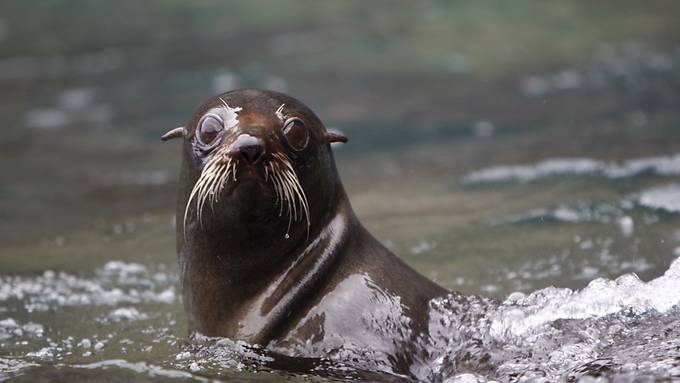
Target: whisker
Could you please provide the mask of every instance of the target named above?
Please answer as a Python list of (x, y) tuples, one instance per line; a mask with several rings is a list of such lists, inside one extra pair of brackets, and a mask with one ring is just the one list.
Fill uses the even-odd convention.
[(229, 157), (226, 165), (221, 162), (224, 154), (226, 150), (218, 150), (206, 163), (202, 171), (191, 192), (186, 204), (183, 220), (183, 229), (185, 237), (188, 213), (192, 203), (195, 199), (196, 217), (200, 225), (204, 225), (202, 219), (204, 207), (206, 203), (210, 204), (214, 215), (214, 206), (218, 199), (219, 194), (228, 180), (232, 169), (235, 171), (235, 166)]
[(298, 198), (300, 198), (300, 203), (308, 206), (306, 196), (301, 186), (292, 166), (287, 158), (284, 156), (279, 155), (288, 170), (285, 174), (289, 179), (289, 180), (293, 185), (295, 187)]
[(228, 167), (220, 164), (211, 184), (209, 185), (208, 189), (208, 193), (209, 201), (213, 215), (214, 215), (214, 206), (218, 198), (219, 192), (222, 188), (224, 184), (223, 185), (224, 174), (228, 172)]
[[(284, 177), (286, 177), (289, 186), (291, 190), (291, 194), (296, 197), (295, 199), (296, 205), (299, 204), (301, 210), (302, 210), (303, 206), (303, 203), (300, 196), (295, 183), (294, 180), (294, 176), (293, 176), (288, 172), (284, 172)], [(300, 212), (299, 216), (296, 211), (296, 221), (299, 221), (302, 217), (302, 211), (300, 211)]]
[(278, 189), (278, 187), (273, 176), (275, 172), (272, 164), (268, 163), (265, 167), (266, 168), (270, 168), (271, 174), (272, 174), (271, 178), (274, 189), (276, 196), (275, 204), (280, 204), (280, 193)]
[[(193, 194), (195, 194), (196, 199), (197, 211), (197, 215), (200, 220), (200, 212), (202, 204), (204, 197), (204, 191), (208, 183), (212, 177), (212, 169), (204, 169), (204, 170), (195, 185)], [(187, 208), (188, 208), (188, 203)]]
[(202, 217), (203, 207), (205, 203), (205, 194), (208, 186), (214, 177), (214, 169), (210, 169), (209, 173), (206, 175), (205, 179), (202, 183), (197, 199), (197, 218), (202, 227)]
[(232, 166), (232, 170), (233, 180), (235, 183), (237, 180), (236, 173), (237, 175), (237, 165), (238, 161), (236, 160), (234, 160), (234, 162)]
[(281, 213), (283, 210), (284, 203), (286, 203), (288, 212), (290, 212), (291, 209), (290, 204), (290, 199), (288, 195), (287, 191), (284, 185), (283, 179), (281, 177), (281, 173), (280, 169), (277, 170), (279, 170), (276, 174), (277, 181), (282, 194), (281, 203)]
[(309, 208), (307, 199), (304, 190), (300, 184), (298, 179), (290, 173), (285, 173), (291, 183), (302, 208), (300, 209), (304, 210), (306, 220), (308, 229), (310, 225)]
[(302, 186), (299, 181), (299, 179), (294, 172), (292, 166), (288, 162), (288, 166), (291, 171), (291, 178), (298, 192), (298, 197), (299, 197), (304, 209), (307, 222), (307, 235), (309, 235), (309, 229), (311, 225), (310, 215), (309, 208), (309, 203), (304, 190)]
[(286, 232), (286, 238), (288, 238), (290, 230), (290, 228), (292, 224), (292, 199), (290, 194), (290, 190), (286, 187), (284, 180), (282, 178), (281, 173), (283, 172), (279, 172), (277, 175), (280, 181), (283, 186), (283, 190), (285, 194), (285, 198), (286, 200), (289, 219), (288, 222), (288, 226)]
[[(286, 200), (289, 216), (289, 230), (291, 221), (294, 216), (296, 222), (300, 221), (304, 215), (307, 225), (307, 236), (309, 236), (309, 231), (311, 223), (309, 209), (309, 203), (307, 199), (306, 194), (288, 157), (280, 153), (274, 153), (273, 155), (276, 160), (271, 167), (272, 175), (272, 183), (277, 193), (281, 193), (281, 198)], [(280, 216), (283, 208), (283, 200), (280, 209)]]
[(286, 171), (282, 171), (282, 176), (284, 183), (284, 187), (286, 188), (287, 192), (290, 197), (292, 204), (293, 212), (292, 212), (296, 222), (298, 220), (297, 203), (297, 199), (294, 199), (291, 197), (295, 196), (294, 191), (293, 193), (293, 188), (290, 183), (289, 176)]
[(230, 108), (222, 97), (219, 97), (219, 99), (223, 105), (226, 109), (230, 109)]
[(273, 164), (271, 164), (272, 170), (272, 181), (276, 191), (277, 197), (277, 201), (276, 201), (279, 205), (279, 216), (281, 216), (283, 211), (283, 198), (284, 198), (279, 179), (276, 177), (277, 173), (275, 169)]
[[(274, 203), (279, 205), (279, 216), (281, 217), (285, 209), (288, 216), (288, 224), (286, 230), (286, 238), (289, 238), (293, 222), (301, 222), (304, 218), (306, 222), (307, 236), (309, 236), (311, 222), (310, 217), (309, 202), (291, 161), (288, 157), (280, 153), (274, 153), (272, 160), (263, 165), (265, 182), (271, 184), (275, 199)], [(189, 210), (193, 204), (196, 210), (196, 218), (199, 224), (203, 226), (203, 217), (206, 204), (210, 205), (212, 213), (215, 214), (214, 206), (218, 203), (222, 192), (228, 182), (237, 182), (238, 160), (230, 157), (225, 160), (224, 156), (225, 150), (219, 149), (206, 163), (188, 198), (184, 213), (184, 230), (185, 236)]]
[(218, 187), (216, 193), (216, 200), (214, 201), (219, 201), (219, 195), (222, 191), (224, 188), (226, 183), (229, 178), (230, 174), (230, 170), (231, 158), (230, 158), (225, 166), (224, 165), (225, 171), (221, 173), (219, 181), (217, 183)]

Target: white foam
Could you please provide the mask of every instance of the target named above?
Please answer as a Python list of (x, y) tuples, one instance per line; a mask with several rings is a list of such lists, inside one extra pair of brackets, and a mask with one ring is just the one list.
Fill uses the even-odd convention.
[(617, 224), (621, 232), (621, 234), (625, 237), (629, 237), (633, 234), (634, 230), (634, 226), (635, 224), (633, 219), (629, 216), (622, 216), (617, 220)]
[(651, 173), (664, 176), (673, 176), (680, 175), (680, 153), (672, 156), (664, 156), (633, 159), (620, 163), (608, 162), (587, 158), (557, 158), (544, 160), (534, 164), (526, 165), (498, 166), (479, 170), (468, 174), (463, 177), (464, 184), (513, 181), (518, 182), (528, 182), (544, 178), (567, 175), (596, 175), (611, 178), (626, 178), (645, 173)]
[(33, 363), (18, 359), (12, 358), (7, 359), (0, 356), (0, 381), (9, 380), (12, 374), (16, 374), (22, 370), (32, 367), (38, 366), (38, 364)]
[(207, 381), (209, 380), (183, 371), (166, 369), (144, 362), (139, 362), (135, 363), (120, 359), (115, 359), (113, 360), (106, 360), (88, 364), (74, 365), (75, 368), (88, 369), (107, 369), (112, 367), (124, 369), (149, 376), (157, 376), (169, 378), (175, 378), (196, 379), (200, 381)]
[(665, 313), (680, 304), (680, 258), (674, 261), (664, 275), (646, 283), (642, 281), (634, 274), (626, 274), (614, 280), (600, 279), (593, 280), (587, 287), (579, 291), (551, 287), (537, 291), (519, 300), (515, 294), (512, 300), (508, 299), (499, 309), (497, 316), (493, 318), (490, 331), (493, 336), (499, 339), (521, 337), (544, 325), (559, 319), (581, 319), (599, 317), (622, 312), (641, 314), (654, 310), (660, 313)]
[(134, 307), (121, 307), (110, 312), (106, 319), (114, 322), (129, 321), (134, 321), (148, 319), (149, 317), (146, 313), (140, 312)]
[(602, 162), (584, 158), (557, 158), (543, 161), (533, 165), (501, 166), (484, 169), (470, 173), (463, 178), (464, 183), (511, 181), (527, 182), (541, 178), (566, 174), (581, 174), (592, 173), (602, 171), (604, 166)]
[(57, 273), (49, 270), (36, 277), (0, 276), (0, 302), (16, 299), (22, 302), (27, 311), (44, 311), (66, 306), (107, 305), (146, 303), (159, 303), (170, 304), (176, 300), (176, 296), (173, 277), (158, 278), (158, 272), (150, 273), (144, 265), (117, 261), (111, 261), (101, 269), (97, 271), (95, 278), (84, 278), (63, 272)]
[(664, 210), (668, 212), (676, 213), (680, 212), (680, 184), (672, 184), (653, 188), (644, 191), (639, 195), (638, 200), (639, 204), (648, 208)]
[(126, 275), (131, 274), (140, 274), (146, 272), (146, 266), (136, 263), (127, 263), (120, 261), (110, 261), (103, 266), (103, 272), (111, 274), (122, 274)]
[(28, 322), (22, 325), (12, 318), (6, 318), (0, 321), (0, 340), (8, 339), (14, 337), (19, 337), (28, 336), (36, 338), (41, 338), (44, 334), (44, 327), (38, 323)]
[[(562, 204), (555, 207), (545, 208), (537, 208), (524, 213), (493, 221), (494, 224), (518, 223), (535, 221), (553, 220), (570, 223), (593, 222), (607, 224), (617, 222), (625, 217), (622, 209), (624, 208), (625, 202), (621, 202), (617, 205), (609, 203), (591, 203), (580, 201), (572, 205)], [(628, 228), (628, 224), (633, 224), (626, 219), (622, 224)]]
[(248, 366), (255, 369), (259, 366), (275, 360), (271, 357), (259, 352), (260, 347), (256, 345), (252, 345), (243, 341), (235, 341), (228, 338), (210, 337), (205, 336), (195, 332), (192, 336), (192, 341), (190, 345), (190, 349), (185, 349), (175, 355), (174, 367), (184, 369), (188, 369), (195, 372), (217, 368), (218, 369), (235, 369), (239, 371), (243, 370)]

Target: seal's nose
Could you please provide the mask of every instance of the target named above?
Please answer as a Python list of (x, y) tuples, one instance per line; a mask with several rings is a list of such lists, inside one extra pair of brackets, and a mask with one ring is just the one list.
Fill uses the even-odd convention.
[(265, 148), (263, 140), (257, 137), (245, 133), (240, 135), (232, 144), (229, 149), (227, 154), (244, 160), (250, 164), (254, 164), (259, 161), (265, 152)]

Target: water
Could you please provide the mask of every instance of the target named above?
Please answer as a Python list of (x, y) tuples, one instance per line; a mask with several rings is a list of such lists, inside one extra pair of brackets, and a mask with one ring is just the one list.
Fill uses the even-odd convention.
[(412, 377), (426, 381), (616, 381), (680, 379), (679, 325), (680, 273), (680, 128), (680, 48), (674, 4), (621, 2), (614, 7), (577, 4), (492, 6), (478, 2), (405, 4), (375, 13), (364, 3), (294, 3), (277, 13), (258, 1), (195, 5), (82, 2), (4, 3), (0, 6), (0, 249), (0, 380), (37, 381), (101, 379), (127, 381), (209, 380), (292, 381), (388, 378), (384, 362), (359, 350), (341, 349), (324, 359), (291, 360), (251, 344), (188, 335), (177, 280), (174, 243), (174, 204), (179, 152), (175, 143), (159, 143), (160, 134), (185, 122), (196, 107), (213, 94), (236, 87), (255, 86), (285, 91), (307, 102), (329, 126), (345, 132), (350, 142), (333, 148), (343, 181), (359, 218), (382, 242), (422, 273), (460, 294), (431, 302), (431, 337), (417, 343), (425, 356), (411, 367)]
[[(36, 277), (5, 277), (1, 279), (0, 301), (4, 312), (14, 314), (0, 322), (0, 338), (4, 355), (0, 360), (4, 377), (21, 377), (33, 381), (57, 376), (90, 377), (124, 373), (132, 378), (187, 379), (202, 380), (204, 376), (252, 378), (273, 375), (278, 379), (285, 378), (271, 366), (303, 369), (306, 373), (332, 377), (366, 377), (366, 371), (389, 371), (389, 362), (348, 346), (336, 349), (325, 359), (293, 363), (265, 353), (261, 347), (229, 340), (196, 335), (189, 342), (180, 332), (181, 310), (175, 291), (176, 273), (160, 269), (154, 270), (140, 264), (110, 261), (89, 279), (62, 272), (47, 271)], [(664, 275), (645, 283), (634, 274), (626, 274), (614, 280), (598, 278), (580, 290), (550, 287), (527, 294), (514, 292), (500, 304), (488, 299), (454, 294), (430, 302), (430, 337), (417, 344), (427, 358), (415, 363), (410, 370), (417, 379), (429, 381), (484, 381), (488, 377), (505, 381), (531, 379), (550, 381), (590, 374), (594, 376), (606, 375), (620, 379), (644, 376), (658, 378), (677, 378), (680, 373), (678, 331), (680, 320), (680, 259), (676, 259)], [(45, 370), (45, 365), (56, 369), (64, 375), (54, 375), (54, 369)], [(57, 315), (62, 323), (57, 324), (51, 317)]]

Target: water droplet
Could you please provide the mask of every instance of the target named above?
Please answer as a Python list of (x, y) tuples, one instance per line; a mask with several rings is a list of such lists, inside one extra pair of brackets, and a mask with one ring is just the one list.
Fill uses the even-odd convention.
[(287, 232), (284, 237), (286, 238), (284, 239), (289, 239), (290, 237), (290, 236)]

